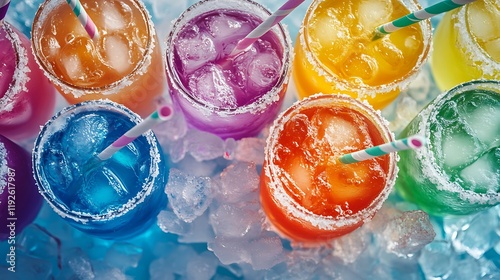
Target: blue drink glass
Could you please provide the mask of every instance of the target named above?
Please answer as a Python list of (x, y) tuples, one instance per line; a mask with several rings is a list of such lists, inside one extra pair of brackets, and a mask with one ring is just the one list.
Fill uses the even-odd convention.
[(98, 160), (97, 155), (131, 128), (141, 121), (140, 117), (125, 107), (113, 102), (100, 100), (84, 102), (65, 108), (45, 124), (36, 140), (33, 155), (33, 171), (39, 190), (49, 205), (62, 217), (79, 230), (104, 239), (126, 239), (139, 234), (151, 226), (160, 210), (166, 207), (167, 199), (164, 189), (168, 175), (168, 171), (162, 150), (154, 134), (150, 131), (142, 135), (104, 161)]

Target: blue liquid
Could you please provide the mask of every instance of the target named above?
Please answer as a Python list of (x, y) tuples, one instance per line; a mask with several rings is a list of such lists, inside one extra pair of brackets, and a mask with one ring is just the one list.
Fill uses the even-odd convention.
[[(48, 135), (39, 155), (41, 171), (39, 175), (41, 183), (53, 193), (46, 195), (58, 208), (78, 218), (88, 219), (88, 222), (80, 222), (70, 218), (65, 218), (76, 227), (83, 231), (104, 238), (113, 239), (130, 237), (148, 228), (155, 219), (158, 212), (166, 206), (166, 195), (163, 191), (168, 175), (161, 149), (154, 137), (141, 136), (114, 154), (110, 159), (101, 162), (96, 155), (103, 150), (136, 124), (127, 116), (115, 111), (80, 111), (60, 116), (67, 122), (65, 127)], [(150, 173), (156, 164), (159, 164), (159, 174), (154, 180)], [(151, 155), (152, 145), (156, 145), (159, 152), (155, 160)], [(147, 195), (148, 188), (152, 188), (151, 194)]]

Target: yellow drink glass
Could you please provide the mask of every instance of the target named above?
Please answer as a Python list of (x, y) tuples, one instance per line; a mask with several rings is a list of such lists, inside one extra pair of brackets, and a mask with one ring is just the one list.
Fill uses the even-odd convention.
[(372, 40), (373, 34), (377, 26), (389, 22), (422, 8), (414, 1), (408, 0), (341, 0), (337, 1), (317, 0), (311, 4), (307, 11), (298, 35), (295, 48), (296, 53), (293, 68), (293, 76), (300, 100), (316, 92), (330, 93), (334, 92), (347, 94), (355, 98), (366, 100), (376, 109), (382, 109), (395, 99), (402, 90), (407, 87), (427, 60), (431, 44), (432, 29), (429, 19), (404, 28), (377, 40)]
[(496, 80), (500, 79), (500, 0), (479, 0), (446, 13), (438, 25), (435, 32), (433, 45), (434, 49), (431, 58), (431, 68), (437, 85), (443, 92), (465, 82), (480, 79)]

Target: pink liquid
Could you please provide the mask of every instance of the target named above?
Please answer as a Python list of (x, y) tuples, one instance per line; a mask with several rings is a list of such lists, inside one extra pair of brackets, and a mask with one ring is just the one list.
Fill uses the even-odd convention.
[(173, 58), (167, 58), (168, 67), (172, 98), (183, 111), (188, 123), (199, 129), (217, 134), (224, 138), (232, 137), (237, 138), (255, 136), (263, 127), (274, 119), (279, 111), (286, 88), (288, 62), (282, 58), (288, 56), (287, 47), (275, 32), (268, 32), (248, 49), (231, 60), (226, 59), (239, 40), (243, 38), (262, 22), (258, 17), (239, 11), (226, 9), (210, 11), (197, 16), (181, 27), (173, 41), (167, 44), (173, 44)]
[(34, 136), (39, 132), (40, 126), (44, 124), (53, 113), (55, 100), (55, 90), (48, 80), (43, 74), (36, 63), (32, 54), (30, 41), (27, 37), (9, 24), (5, 22), (0, 28), (0, 124), (0, 134), (1, 134), (13, 140), (22, 140)]

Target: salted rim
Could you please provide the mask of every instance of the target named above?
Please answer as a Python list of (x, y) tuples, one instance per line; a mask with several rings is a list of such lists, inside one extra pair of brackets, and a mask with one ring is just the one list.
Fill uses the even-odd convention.
[(46, 59), (38, 55), (38, 48), (39, 32), (35, 32), (41, 28), (40, 17), (47, 17), (55, 5), (67, 5), (63, 0), (47, 0), (41, 4), (35, 15), (32, 26), (32, 35), (31, 39), (32, 45), (32, 51), (37, 63), (47, 78), (54, 84), (63, 90), (64, 94), (72, 94), (76, 99), (89, 94), (98, 94), (107, 95), (116, 94), (133, 83), (134, 77), (144, 75), (147, 71), (152, 61), (152, 54), (156, 45), (156, 32), (150, 15), (142, 1), (136, 0), (129, 0), (138, 10), (142, 12), (143, 18), (146, 23), (147, 29), (148, 39), (142, 59), (137, 63), (135, 68), (129, 74), (114, 82), (101, 87), (91, 87), (77, 86), (62, 80), (54, 74), (51, 68), (45, 64)]
[(206, 102), (202, 102), (196, 99), (187, 92), (189, 92), (179, 80), (177, 71), (175, 71), (173, 56), (167, 56), (166, 53), (173, 54), (173, 47), (172, 43), (184, 24), (195, 17), (209, 11), (217, 9), (227, 9), (241, 11), (248, 13), (252, 12), (254, 16), (262, 19), (271, 15), (270, 11), (262, 5), (251, 0), (203, 0), (192, 5), (186, 10), (175, 20), (165, 41), (166, 49), (163, 53), (167, 75), (171, 82), (173, 88), (181, 94), (183, 98), (189, 102), (191, 106), (195, 108), (201, 113), (206, 116), (210, 115), (214, 113), (220, 116), (228, 116), (246, 113), (258, 114), (263, 111), (269, 108), (272, 104), (280, 101), (280, 93), (287, 82), (291, 72), (290, 70), (293, 58), (293, 49), (291, 39), (286, 26), (281, 23), (276, 24), (271, 30), (275, 33), (283, 46), (283, 55), (280, 76), (275, 85), (266, 93), (250, 104), (233, 108), (223, 108), (211, 105)]
[(151, 159), (149, 169), (149, 175), (145, 181), (140, 191), (126, 203), (119, 208), (102, 214), (91, 214), (83, 212), (74, 211), (55, 202), (60, 200), (54, 194), (48, 185), (45, 177), (41, 178), (44, 173), (40, 163), (41, 161), (42, 149), (50, 136), (66, 127), (69, 117), (65, 116), (83, 112), (90, 112), (103, 110), (107, 111), (111, 110), (120, 113), (126, 117), (129, 117), (129, 121), (136, 123), (143, 121), (138, 115), (124, 106), (109, 100), (104, 100), (100, 100), (84, 101), (84, 102), (69, 106), (64, 108), (50, 119), (42, 128), (40, 133), (35, 142), (32, 155), (33, 175), (36, 181), (39, 191), (51, 207), (62, 217), (71, 219), (80, 224), (84, 224), (90, 221), (108, 221), (124, 215), (137, 206), (144, 202), (145, 198), (151, 194), (154, 187), (156, 178), (160, 173), (159, 163), (161, 160), (160, 152), (156, 138), (154, 134), (151, 130), (143, 134), (150, 146), (149, 153)]
[[(432, 45), (432, 27), (429, 20), (419, 21), (422, 32), (424, 47), (423, 45), (423, 50), (413, 68), (405, 75), (397, 79), (390, 83), (376, 86), (372, 86), (364, 84), (353, 84), (339, 78), (337, 75), (326, 69), (310, 51), (305, 51), (304, 53), (307, 60), (313, 67), (316, 71), (318, 75), (323, 77), (330, 83), (334, 84), (340, 91), (349, 91), (357, 94), (358, 98), (364, 99), (367, 97), (374, 97), (379, 94), (387, 94), (397, 89), (404, 89), (413, 81), (418, 74), (421, 67), (427, 61)], [(306, 24), (305, 22), (308, 21), (316, 7), (327, 0), (315, 0), (309, 7), (307, 11), (298, 33), (298, 42), (300, 48), (304, 50), (309, 50), (304, 29)], [(417, 1), (409, 0), (397, 0), (401, 3), (412, 12), (423, 9)]]
[[(481, 46), (480, 47), (469, 30), (468, 19), (468, 12), (469, 5), (465, 5), (458, 9), (457, 13), (452, 14), (452, 20), (454, 23), (454, 29), (457, 30), (458, 34), (457, 38), (460, 46), (464, 46), (465, 48), (464, 58), (477, 69), (482, 72), (484, 78), (498, 78), (499, 74), (495, 74), (500, 68), (500, 62), (495, 61)], [(471, 5), (476, 3), (470, 3)]]
[[(436, 186), (437, 190), (444, 191), (458, 194), (461, 199), (476, 204), (489, 204), (494, 205), (500, 203), (500, 193), (495, 194), (491, 193), (479, 194), (463, 188), (456, 182), (450, 182), (449, 177), (436, 163), (431, 143), (428, 140), (424, 148), (415, 150), (417, 160), (422, 164), (422, 172), (427, 179)], [(434, 101), (421, 111), (418, 115), (422, 120), (418, 127), (418, 134), (424, 135), (425, 139), (430, 139), (430, 127), (439, 112), (439, 109), (449, 100), (454, 96), (472, 90), (484, 88), (496, 92), (500, 94), (500, 81), (474, 80), (457, 86), (449, 90), (438, 95)]]
[(0, 28), (3, 28), (6, 32), (7, 38), (11, 41), (16, 57), (16, 66), (13, 75), (14, 84), (11, 84), (2, 98), (0, 98), (0, 113), (10, 112), (14, 109), (15, 99), (20, 92), (27, 91), (26, 85), (30, 79), (28, 75), (31, 71), (28, 66), (28, 54), (26, 48), (22, 44), (21, 38), (19, 36), (14, 30), (12, 26), (7, 22), (4, 21), (3, 24), (0, 24)]
[(325, 230), (333, 230), (362, 222), (368, 221), (373, 214), (380, 209), (392, 190), (396, 180), (398, 170), (397, 163), (400, 156), (396, 153), (389, 154), (389, 168), (386, 185), (379, 195), (376, 197), (368, 207), (354, 214), (350, 215), (349, 214), (337, 217), (319, 215), (308, 210), (299, 204), (287, 194), (283, 187), (283, 183), (281, 179), (282, 168), (271, 166), (276, 152), (278, 135), (283, 131), (284, 124), (305, 107), (339, 105), (346, 104), (351, 110), (356, 110), (361, 113), (373, 122), (379, 129), (386, 141), (390, 142), (394, 141), (394, 134), (388, 129), (389, 122), (381, 116), (380, 111), (375, 111), (372, 106), (365, 101), (361, 101), (344, 94), (329, 94), (317, 93), (300, 101), (296, 101), (293, 105), (279, 115), (279, 116), (274, 122), (270, 130), (269, 136), (266, 141), (265, 158), (266, 165), (263, 171), (269, 180), (267, 187), (268, 187), (274, 201), (281, 206), (286, 214), (292, 216), (296, 219), (309, 223), (317, 228)]

